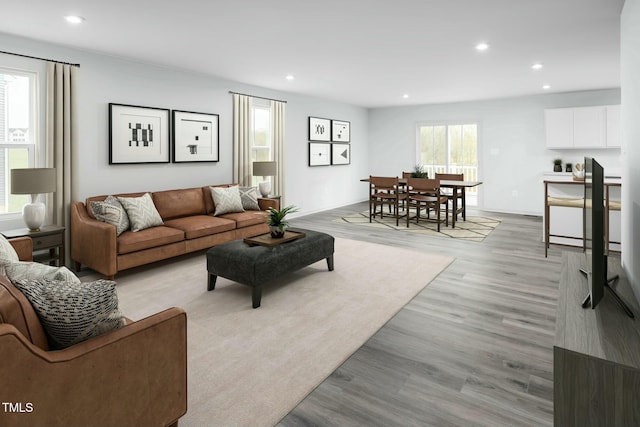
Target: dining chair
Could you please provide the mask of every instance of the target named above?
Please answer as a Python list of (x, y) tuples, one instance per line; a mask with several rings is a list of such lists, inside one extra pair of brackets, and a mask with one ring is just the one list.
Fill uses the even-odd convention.
[[(399, 204), (406, 199), (407, 193), (400, 190), (399, 181), (398, 177), (382, 177), (370, 176), (369, 180), (370, 186), (369, 211), (369, 222), (379, 213), (382, 219), (384, 216), (384, 204), (393, 209), (393, 214), (396, 219), (396, 226), (399, 226)], [(380, 212), (376, 211), (378, 206), (380, 206)]]
[[(420, 222), (420, 214), (423, 204), (426, 210), (427, 220), (430, 219), (429, 214), (430, 210), (434, 210), (436, 214), (437, 231), (440, 232), (440, 225), (443, 221), (448, 227), (448, 196), (441, 194), (440, 183), (438, 179), (415, 178), (407, 178), (408, 199), (407, 202), (408, 209), (412, 206), (416, 206), (416, 223)], [(445, 208), (445, 215), (443, 220), (440, 215), (442, 204)], [(407, 227), (409, 227), (410, 217), (407, 209)]]
[[(442, 194), (447, 196), (448, 200), (451, 201), (452, 209), (452, 213), (457, 219), (457, 215), (464, 212), (465, 208), (465, 204), (463, 199), (464, 197), (463, 193), (464, 189), (459, 187), (457, 188), (442, 188)], [(464, 181), (464, 174), (435, 173), (435, 178), (439, 180), (460, 181)], [(453, 202), (454, 198), (457, 199), (455, 204), (456, 208), (455, 213), (453, 210), (454, 203)]]

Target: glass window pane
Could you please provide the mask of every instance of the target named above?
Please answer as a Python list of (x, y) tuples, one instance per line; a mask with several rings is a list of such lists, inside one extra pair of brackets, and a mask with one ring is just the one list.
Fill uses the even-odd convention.
[(26, 148), (4, 148), (0, 150), (0, 171), (2, 179), (4, 185), (0, 186), (0, 213), (17, 213), (21, 212), (23, 206), (30, 201), (30, 195), (15, 195), (11, 194), (10, 169), (25, 168), (29, 167), (29, 150)]
[(434, 126), (434, 158), (433, 160), (434, 172), (445, 172), (447, 163), (447, 139), (446, 135), (447, 133), (446, 126)]
[(30, 78), (26, 76), (11, 74), (0, 71), (0, 143), (11, 142), (24, 143), (29, 142), (30, 134), (30, 103), (31, 99), (30, 86)]

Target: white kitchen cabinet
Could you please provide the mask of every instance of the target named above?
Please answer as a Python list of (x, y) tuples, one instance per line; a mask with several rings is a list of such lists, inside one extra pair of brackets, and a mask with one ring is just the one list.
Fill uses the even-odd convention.
[(604, 106), (549, 109), (545, 109), (546, 147), (552, 149), (617, 148), (620, 144), (620, 118), (619, 105), (615, 106)]

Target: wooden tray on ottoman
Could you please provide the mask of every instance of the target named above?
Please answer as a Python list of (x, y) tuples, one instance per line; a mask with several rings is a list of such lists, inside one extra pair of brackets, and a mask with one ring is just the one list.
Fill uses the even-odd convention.
[(285, 231), (285, 235), (281, 238), (274, 238), (268, 233), (243, 239), (244, 243), (253, 246), (257, 245), (271, 247), (294, 240), (305, 237), (305, 233), (296, 231)]

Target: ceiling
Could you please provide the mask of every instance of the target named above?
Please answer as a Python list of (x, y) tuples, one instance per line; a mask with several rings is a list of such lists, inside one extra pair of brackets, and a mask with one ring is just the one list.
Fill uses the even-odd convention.
[[(6, 33), (159, 65), (181, 68), (267, 88), (331, 99), (365, 107), (393, 106), (464, 101), (525, 95), (620, 87), (620, 15), (625, 0), (341, 0), (306, 1), (302, 0), (190, 0), (170, 1), (148, 0), (3, 0), (0, 17), (0, 31)], [(74, 27), (62, 18), (71, 13), (87, 19)], [(474, 46), (483, 40), (491, 46), (487, 51), (478, 52)], [(545, 66), (540, 70), (531, 70), (531, 64), (540, 62)], [(285, 80), (287, 74), (294, 74), (295, 80)], [(543, 83), (552, 86), (546, 91), (542, 89)]]

